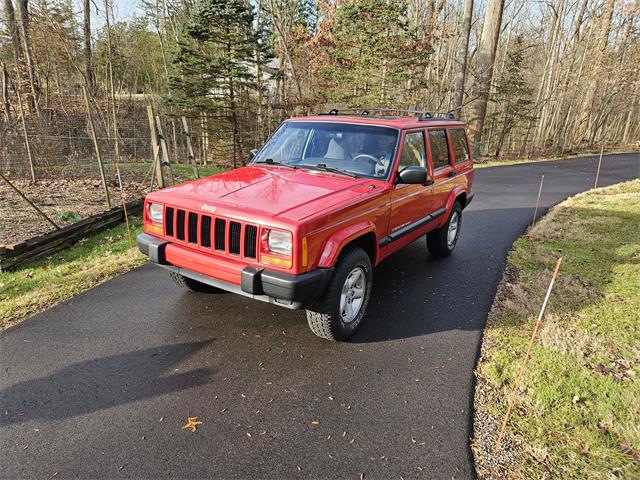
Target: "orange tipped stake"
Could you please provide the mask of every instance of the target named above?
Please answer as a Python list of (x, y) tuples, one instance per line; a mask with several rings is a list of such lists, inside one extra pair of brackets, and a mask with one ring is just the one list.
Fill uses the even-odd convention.
[(562, 257), (560, 257), (556, 264), (554, 272), (541, 308), (524, 358), (518, 374), (508, 403), (507, 410), (503, 421), (500, 430), (493, 452), (494, 454), (498, 452), (513, 406), (528, 360), (531, 354), (532, 347), (541, 324), (547, 304), (561, 265)]

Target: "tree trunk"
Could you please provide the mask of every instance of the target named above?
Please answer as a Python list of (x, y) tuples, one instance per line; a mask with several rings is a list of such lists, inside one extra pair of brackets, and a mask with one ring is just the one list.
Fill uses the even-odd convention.
[(88, 88), (91, 93), (95, 93), (95, 78), (93, 70), (92, 62), (91, 39), (91, 23), (90, 0), (84, 0), (84, 9), (83, 32), (83, 40), (84, 44), (83, 53), (85, 65), (85, 75)]
[(464, 89), (466, 77), (469, 39), (471, 30), (473, 7), (473, 0), (465, 0), (463, 17), (462, 22), (462, 37), (458, 52), (455, 77), (454, 82), (454, 96), (453, 100), (452, 111), (459, 117), (461, 113), (464, 95)]
[(9, 99), (9, 82), (8, 73), (6, 67), (4, 63), (0, 63), (0, 75), (2, 78), (0, 86), (2, 91), (2, 100), (4, 117), (7, 124), (10, 124), (12, 119), (11, 110)]
[(603, 13), (600, 19), (600, 27), (597, 34), (596, 41), (596, 50), (591, 73), (591, 78), (584, 96), (583, 106), (574, 137), (577, 144), (585, 138), (589, 137), (590, 120), (592, 116), (596, 91), (598, 86), (598, 80), (602, 75), (603, 64), (608, 43), (608, 39), (611, 28), (615, 0), (607, 0), (604, 7)]
[(470, 109), (469, 129), (473, 141), (480, 141), (482, 137), (482, 131), (486, 115), (489, 93), (493, 77), (493, 70), (504, 6), (504, 0), (488, 0), (487, 9), (480, 41), (477, 52), (477, 77), (475, 89), (476, 100), (471, 104)]
[(16, 66), (18, 66), (22, 55), (22, 51), (20, 41), (19, 33), (16, 22), (15, 14), (15, 10), (13, 6), (12, 0), (4, 0), (5, 21), (7, 25), (7, 29), (9, 36), (10, 36), (14, 51), (14, 55)]
[(32, 107), (36, 112), (38, 116), (40, 115), (38, 102), (39, 100), (40, 91), (36, 69), (31, 46), (29, 22), (28, 0), (18, 0), (18, 9), (20, 20), (19, 27), (23, 43), (24, 55), (27, 65), (32, 98), (30, 103)]

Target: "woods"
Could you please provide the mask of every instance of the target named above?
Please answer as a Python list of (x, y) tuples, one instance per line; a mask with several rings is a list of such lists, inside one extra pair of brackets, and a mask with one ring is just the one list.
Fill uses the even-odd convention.
[(622, 0), (554, 0), (543, 3), (496, 0), (254, 0), (185, 0), (180, 2), (141, 0), (131, 14), (123, 15), (111, 0), (74, 2), (67, 0), (3, 0), (0, 46), (0, 70), (2, 98), (0, 169), (28, 173), (22, 128), (33, 142), (50, 139), (49, 148), (34, 152), (36, 168), (57, 162), (89, 162), (92, 149), (70, 139), (78, 137), (89, 139), (81, 90), (85, 86), (97, 115), (98, 135), (106, 161), (150, 161), (151, 150), (145, 105), (152, 104), (160, 112), (176, 161), (189, 162), (187, 145), (180, 133), (183, 115), (193, 136), (193, 153), (198, 162), (232, 166), (246, 161), (249, 150), (260, 146), (283, 118), (341, 107), (415, 108), (454, 113), (467, 121), (477, 155), (486, 158), (534, 157), (584, 151), (600, 147), (633, 148), (640, 138), (639, 3)]

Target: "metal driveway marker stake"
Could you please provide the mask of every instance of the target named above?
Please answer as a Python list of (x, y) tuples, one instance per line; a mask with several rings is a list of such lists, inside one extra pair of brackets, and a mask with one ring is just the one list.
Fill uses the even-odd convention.
[(594, 186), (594, 188), (597, 188), (598, 181), (600, 172), (602, 159), (603, 155), (604, 146), (602, 146), (599, 159), (596, 176)]
[(562, 261), (562, 257), (560, 257), (556, 264), (554, 272), (541, 308), (535, 324), (527, 350), (521, 366), (515, 381), (514, 386), (508, 404), (507, 411), (501, 426), (500, 431), (493, 451), (494, 455), (498, 452), (506, 427), (521, 380), (531, 353), (532, 347), (541, 324), (542, 319), (553, 287)]
[(538, 194), (535, 207), (534, 212), (532, 223), (530, 228), (530, 232), (532, 231), (531, 230), (535, 224), (538, 209), (539, 205), (539, 201), (541, 196), (542, 188), (543, 188), (544, 174), (541, 176), (541, 180)]

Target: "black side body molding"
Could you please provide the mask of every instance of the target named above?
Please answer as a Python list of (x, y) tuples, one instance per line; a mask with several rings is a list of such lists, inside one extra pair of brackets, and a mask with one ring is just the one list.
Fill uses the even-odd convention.
[(446, 208), (441, 208), (413, 223), (399, 229), (380, 239), (379, 243), (380, 247), (384, 247), (390, 243), (397, 240), (402, 237), (413, 232), (446, 213)]

